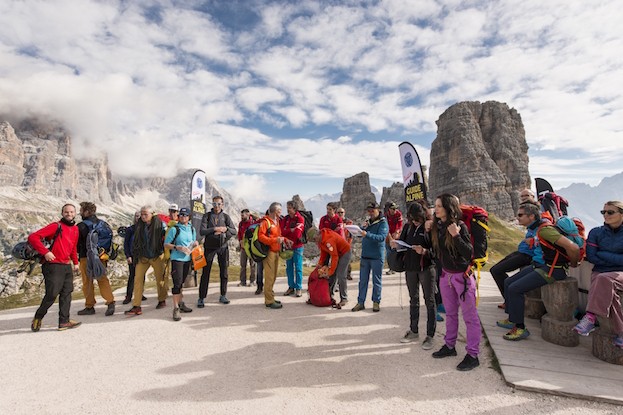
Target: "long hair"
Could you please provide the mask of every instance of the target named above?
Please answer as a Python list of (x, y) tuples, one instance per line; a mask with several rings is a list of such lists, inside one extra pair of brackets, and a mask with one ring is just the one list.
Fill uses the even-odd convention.
[(444, 232), (444, 245), (453, 257), (456, 257), (457, 251), (453, 237), (448, 232), (447, 227), (452, 223), (459, 224), (462, 216), (462, 212), (460, 208), (458, 197), (449, 193), (445, 193), (438, 196), (436, 199), (440, 200), (442, 206), (446, 212), (446, 221), (442, 222), (436, 215), (433, 218), (433, 225), (431, 231), (431, 238), (433, 247), (437, 253), (441, 252), (439, 243), (440, 237), (440, 232)]

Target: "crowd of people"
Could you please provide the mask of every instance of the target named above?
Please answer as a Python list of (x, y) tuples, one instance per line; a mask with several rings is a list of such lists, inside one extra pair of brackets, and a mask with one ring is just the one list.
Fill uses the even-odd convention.
[[(128, 268), (128, 284), (123, 304), (133, 303), (126, 315), (141, 315), (145, 277), (149, 267), (153, 269), (158, 295), (157, 309), (167, 307), (169, 276), (172, 283), (172, 319), (179, 322), (182, 313), (189, 313), (193, 310), (184, 302), (183, 287), (191, 272), (191, 251), (202, 241), (206, 263), (201, 272), (197, 308), (205, 307), (211, 269), (215, 256), (219, 264), (220, 304), (230, 304), (227, 295), (230, 239), (236, 236), (240, 247), (240, 269), (239, 286), (257, 286), (255, 294), (264, 294), (264, 305), (270, 309), (281, 309), (284, 305), (276, 297), (273, 289), (283, 251), (290, 252), (285, 260), (288, 288), (282, 295), (301, 297), (303, 287), (303, 253), (305, 242), (316, 242), (321, 250), (317, 266), (320, 277), (329, 279), (330, 294), (339, 293), (339, 301), (333, 301), (341, 308), (349, 302), (348, 288), (353, 232), (362, 242), (357, 301), (351, 311), (356, 312), (366, 309), (367, 290), (372, 279), (372, 312), (381, 311), (383, 266), (388, 250), (407, 247), (404, 256), (404, 267), (410, 302), (410, 325), (401, 342), (413, 342), (419, 338), (420, 291), (421, 285), (426, 309), (426, 335), (421, 345), (426, 351), (433, 348), (438, 317), (437, 310), (441, 299), (446, 312), (446, 332), (442, 347), (431, 355), (435, 358), (455, 357), (460, 311), (466, 327), (466, 355), (456, 368), (465, 372), (479, 366), (481, 329), (476, 300), (476, 282), (472, 268), (472, 245), (468, 228), (463, 222), (459, 199), (450, 193), (437, 196), (432, 209), (424, 199), (411, 204), (408, 208), (405, 223), (395, 203), (388, 202), (383, 212), (379, 204), (372, 202), (366, 206), (367, 219), (361, 227), (348, 227), (354, 223), (346, 217), (344, 207), (330, 202), (315, 234), (305, 232), (304, 219), (293, 201), (287, 202), (284, 216), (281, 203), (273, 202), (263, 217), (254, 217), (248, 209), (242, 209), (237, 229), (230, 216), (223, 211), (224, 201), (220, 195), (212, 198), (212, 207), (203, 217), (197, 232), (190, 222), (191, 212), (172, 203), (167, 219), (157, 215), (151, 206), (144, 206), (134, 215), (134, 223), (126, 229), (124, 247)], [(115, 314), (115, 301), (105, 269), (93, 275), (89, 254), (89, 232), (98, 221), (95, 204), (83, 201), (80, 205), (81, 222), (76, 225), (76, 208), (72, 203), (62, 206), (62, 218), (31, 234), (27, 240), (41, 256), (45, 287), (45, 295), (32, 321), (31, 330), (39, 332), (44, 316), (58, 296), (59, 302), (59, 331), (78, 327), (81, 323), (71, 319), (69, 315), (74, 272), (80, 271), (86, 306), (76, 314), (83, 316), (95, 314), (94, 281), (98, 284), (100, 293), (107, 305), (105, 316)], [(580, 249), (546, 218), (532, 192), (527, 189), (521, 192), (517, 218), (518, 223), (526, 228), (526, 234), (516, 250), (492, 267), (491, 273), (505, 301), (498, 306), (509, 315), (496, 324), (509, 330), (503, 337), (507, 340), (526, 339), (530, 334), (524, 323), (524, 295), (530, 290), (567, 277), (568, 266), (578, 264)], [(623, 347), (623, 320), (620, 294), (623, 289), (623, 202), (609, 201), (603, 206), (604, 225), (590, 231), (586, 257), (594, 266), (586, 316), (573, 328), (581, 335), (587, 335), (595, 329), (597, 316), (611, 319), (617, 334), (613, 341), (617, 347)], [(257, 263), (246, 254), (243, 241), (247, 228), (258, 226), (258, 241), (269, 248), (266, 257)], [(49, 248), (44, 245), (43, 240), (54, 241)]]

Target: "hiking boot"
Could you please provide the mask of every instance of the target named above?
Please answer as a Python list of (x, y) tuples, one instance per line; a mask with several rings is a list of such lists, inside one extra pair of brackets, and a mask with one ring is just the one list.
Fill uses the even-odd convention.
[(42, 319), (38, 318), (34, 318), (32, 321), (31, 326), (31, 330), (34, 332), (38, 332), (40, 329), (42, 325)]
[(353, 307), (351, 311), (354, 312), (360, 311), (365, 309), (365, 306), (362, 304), (358, 303)]
[(184, 313), (188, 313), (192, 312), (192, 309), (187, 306), (186, 306), (184, 302), (180, 302), (178, 306), (179, 310)]
[(380, 310), (380, 304), (377, 302), (373, 302), (373, 312), (379, 312)]
[(294, 293), (295, 293), (295, 289), (291, 288), (288, 288), (284, 294), (282, 295), (287, 296), (289, 296)]
[(245, 283), (241, 282), (236, 285), (240, 287), (243, 286), (241, 287), (245, 287), (248, 285)]
[(419, 337), (419, 333), (416, 333), (409, 329), (401, 339), (400, 342), (403, 343), (409, 343), (414, 341), (418, 339)]
[(348, 302), (348, 300), (344, 299), (342, 299), (339, 303), (338, 305), (341, 307), (344, 307)]
[(58, 329), (59, 331), (63, 331), (68, 329), (72, 329), (77, 327), (81, 325), (83, 323), (72, 320), (67, 321), (69, 322), (61, 323), (59, 324)]
[(516, 341), (521, 340), (527, 338), (530, 334), (528, 330), (524, 328), (524, 329), (519, 328), (515, 326), (510, 332), (506, 333), (503, 337), (505, 340)]
[(105, 313), (105, 316), (111, 316), (114, 314), (115, 310), (115, 303), (110, 303), (112, 304), (108, 304), (107, 309)]
[(280, 309), (284, 306), (280, 303), (274, 302), (273, 303), (264, 305), (268, 308), (273, 309)]
[(300, 289), (296, 289), (295, 292), (295, 296), (297, 297), (301, 297), (302, 295), (302, 290)]
[(225, 295), (221, 295), (219, 299), (219, 302), (223, 304), (229, 304), (230, 302), (231, 301), (227, 299)]
[(386, 271), (386, 274), (384, 275), (391, 275), (395, 273), (394, 271), (390, 269), (391, 270)]
[(159, 301), (156, 307), (156, 309), (161, 309), (166, 307), (166, 301), (164, 300), (160, 301)]
[(350, 275), (349, 274), (346, 278), (348, 279), (346, 280), (353, 280), (353, 277)]
[(591, 332), (595, 330), (595, 322), (587, 315), (585, 315), (580, 321), (573, 329), (575, 332), (582, 336), (588, 336)]
[(514, 323), (511, 322), (507, 319), (503, 319), (505, 320), (500, 320), (496, 322), (496, 325), (499, 327), (511, 330), (514, 326)]
[(140, 315), (142, 314), (142, 310), (141, 307), (137, 306), (133, 306), (131, 309), (124, 312), (125, 315)]
[(441, 314), (437, 312), (436, 315), (436, 321), (439, 322), (443, 322), (445, 317), (441, 316)]
[(257, 295), (261, 294), (263, 290), (261, 289), (263, 288), (258, 287), (255, 292), (255, 295)]
[(479, 361), (478, 357), (472, 357), (471, 355), (467, 354), (466, 355), (462, 362), (457, 365), (457, 370), (462, 371), (468, 371), (473, 369), (479, 366)]
[(613, 341), (613, 345), (619, 348), (622, 348), (623, 350), (623, 334), (619, 334), (619, 335), (615, 337)]
[(95, 311), (94, 307), (85, 307), (85, 308), (77, 312), (77, 315), (91, 315), (95, 314)]
[(199, 298), (197, 301), (197, 307), (199, 308), (203, 308), (205, 307), (204, 300), (203, 298)]
[(274, 302), (278, 304), (282, 304), (280, 300), (276, 300), (275, 298)]
[(122, 304), (126, 305), (127, 304), (131, 302), (131, 298), (126, 296), (122, 302)]
[(497, 308), (501, 309), (505, 309), (506, 308), (506, 304), (504, 303), (500, 303), (502, 304), (498, 304)]
[(173, 320), (175, 321), (179, 321), (181, 320), (180, 309), (181, 308), (177, 307), (173, 309)]
[(251, 281), (249, 284), (250, 288), (251, 287), (256, 285), (255, 281)]
[(144, 296), (143, 295), (141, 300), (144, 301), (148, 300), (146, 299), (148, 298)]
[(429, 350), (433, 348), (433, 337), (429, 336), (427, 336), (422, 344), (422, 349), (425, 350)]
[(448, 346), (444, 344), (441, 349), (436, 352), (432, 353), (432, 357), (435, 358), (443, 358), (453, 356), (457, 356), (457, 353), (454, 347), (453, 348), (449, 348)]

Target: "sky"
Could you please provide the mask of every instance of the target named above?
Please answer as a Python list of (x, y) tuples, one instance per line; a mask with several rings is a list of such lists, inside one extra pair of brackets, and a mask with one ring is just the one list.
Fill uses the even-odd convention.
[(367, 170), (373, 185), (383, 187), (401, 179), (398, 143), (409, 140), (417, 149), (423, 164), (428, 164), (430, 148), (436, 134), (436, 121), (446, 108), (459, 101), (503, 101), (520, 113), (526, 130), (532, 177), (546, 177), (556, 189), (578, 181), (595, 185), (603, 178), (623, 171), (623, 8), (618, 1), (539, 0), (471, 1), (396, 0), (382, 1), (173, 1), (5, 0), (0, 3), (0, 112), (14, 117), (43, 115), (63, 122), (71, 132), (77, 157), (106, 153), (114, 174), (138, 176), (172, 176), (180, 168), (202, 168), (225, 188), (250, 204), (271, 199), (283, 201), (297, 193), (305, 199), (316, 194), (340, 192), (345, 178)]

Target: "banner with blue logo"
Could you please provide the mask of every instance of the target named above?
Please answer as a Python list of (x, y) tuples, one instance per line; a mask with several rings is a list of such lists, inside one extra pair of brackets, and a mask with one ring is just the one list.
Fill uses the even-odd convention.
[(398, 146), (400, 155), (402, 170), (406, 204), (408, 207), (414, 201), (422, 199), (427, 200), (427, 190), (425, 185), (423, 172), (419, 156), (416, 150), (412, 144), (408, 142), (403, 142)]
[(201, 237), (199, 232), (202, 218), (207, 209), (205, 203), (206, 197), (205, 193), (206, 185), (206, 177), (205, 172), (201, 170), (197, 170), (192, 176), (190, 198), (190, 204), (192, 215), (191, 222), (196, 231), (198, 241)]

